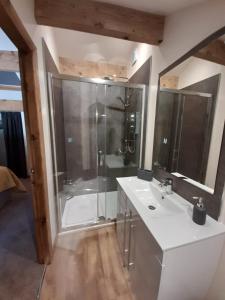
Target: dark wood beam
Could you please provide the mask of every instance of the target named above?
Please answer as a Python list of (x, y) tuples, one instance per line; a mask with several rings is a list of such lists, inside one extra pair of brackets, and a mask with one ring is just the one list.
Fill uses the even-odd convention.
[(225, 65), (225, 45), (223, 41), (219, 40), (216, 40), (212, 42), (205, 47), (198, 51), (194, 56), (199, 58), (207, 60), (218, 64)]
[(102, 2), (86, 0), (35, 0), (35, 16), (38, 24), (51, 26), (86, 32), (128, 40), (156, 45), (161, 44), (163, 37), (164, 23), (165, 17), (158, 15), (136, 10)]

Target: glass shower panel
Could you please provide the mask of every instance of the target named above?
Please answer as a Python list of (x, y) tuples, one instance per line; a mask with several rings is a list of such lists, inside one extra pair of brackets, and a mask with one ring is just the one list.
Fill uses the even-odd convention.
[(142, 123), (142, 105), (144, 88), (132, 87), (126, 84), (109, 82), (100, 82), (93, 80), (80, 80), (76, 78), (49, 75), (49, 82), (51, 117), (51, 132), (54, 163), (55, 192), (58, 203), (58, 213), (61, 228), (65, 229), (71, 227), (95, 224), (105, 220), (111, 220), (115, 218), (117, 209), (117, 184), (116, 177), (135, 176), (139, 167)]
[[(56, 199), (64, 199), (63, 194), (64, 196), (64, 184), (66, 173), (66, 157), (65, 146), (64, 123), (63, 109), (62, 88), (62, 80), (55, 78), (49, 78), (49, 88), (51, 92), (51, 97), (49, 97), (50, 119), (51, 140), (52, 148), (53, 168), (54, 188), (54, 195)], [(64, 208), (65, 204), (63, 201), (58, 201), (57, 209), (58, 215), (61, 221), (62, 216), (62, 212)]]
[[(207, 165), (207, 155), (210, 144), (210, 140), (209, 138), (211, 133), (210, 124), (210, 120), (212, 117), (212, 97), (205, 97), (193, 91), (172, 91), (160, 91), (156, 117), (154, 151), (153, 160), (156, 167), (161, 168), (171, 173), (173, 172), (177, 172), (202, 183), (204, 183), (204, 179)], [(191, 137), (192, 141), (190, 144), (190, 138)]]
[(98, 196), (98, 180), (97, 157), (97, 135), (96, 112), (96, 84), (76, 81), (63, 80), (62, 85), (63, 94), (64, 114), (65, 141), (66, 159), (67, 171), (66, 175), (65, 188), (67, 199), (71, 197), (66, 203), (62, 220), (64, 226), (71, 225), (86, 224), (92, 222), (97, 222), (98, 216), (97, 206)]
[(98, 179), (97, 156), (97, 135), (96, 112), (96, 84), (76, 81), (72, 80), (65, 80), (53, 79), (53, 99), (55, 131), (54, 133), (55, 141), (56, 156), (58, 195), (60, 204), (60, 208), (62, 220), (62, 227), (67, 227), (71, 226), (97, 222), (98, 218)]
[(117, 186), (116, 177), (136, 176), (139, 163), (140, 153), (142, 102), (142, 96), (143, 90), (141, 89), (122, 86), (108, 85), (107, 87), (105, 100), (106, 128), (105, 170), (106, 190), (106, 199), (105, 203), (106, 207), (106, 219), (114, 219), (116, 216)]
[(155, 131), (156, 133), (154, 143), (154, 149), (153, 160), (154, 166), (156, 166), (166, 170), (169, 172), (173, 172), (174, 169), (176, 169), (177, 162), (179, 149), (179, 129), (181, 126), (181, 115), (179, 112), (183, 106), (182, 102), (182, 98), (180, 94), (175, 93), (166, 91), (160, 91), (159, 96), (159, 100), (157, 105), (157, 109)]
[(107, 120), (106, 107), (106, 92), (107, 86), (102, 84), (98, 84), (96, 90), (97, 96), (96, 109), (97, 131), (97, 156), (98, 178), (98, 208), (97, 206), (99, 220), (105, 220), (106, 216), (106, 195), (107, 187), (106, 172), (105, 168), (106, 168), (105, 162), (106, 156), (106, 134), (107, 136), (106, 127)]

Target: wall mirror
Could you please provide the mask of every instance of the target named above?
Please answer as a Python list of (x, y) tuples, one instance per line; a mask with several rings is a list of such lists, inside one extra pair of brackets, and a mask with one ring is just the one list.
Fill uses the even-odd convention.
[(197, 47), (177, 63), (170, 67), (160, 75), (158, 93), (156, 116), (153, 161), (154, 168), (161, 169), (194, 185), (202, 189), (211, 194), (214, 194), (217, 174), (218, 164), (220, 156), (225, 116), (225, 35), (204, 42), (204, 46)]

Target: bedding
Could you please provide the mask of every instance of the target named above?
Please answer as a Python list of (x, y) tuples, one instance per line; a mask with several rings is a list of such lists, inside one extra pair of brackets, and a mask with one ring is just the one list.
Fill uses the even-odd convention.
[(10, 189), (15, 188), (20, 191), (26, 192), (26, 189), (25, 187), (19, 178), (8, 168), (6, 167), (0, 166), (0, 192), (3, 192)]

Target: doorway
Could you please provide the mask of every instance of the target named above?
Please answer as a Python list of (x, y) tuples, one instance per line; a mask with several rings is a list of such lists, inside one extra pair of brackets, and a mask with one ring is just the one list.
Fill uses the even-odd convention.
[[(34, 299), (37, 295), (45, 265), (38, 264), (37, 259), (37, 253), (35, 241), (34, 214), (32, 207), (33, 200), (32, 191), (32, 185), (30, 173), (29, 152), (27, 145), (27, 139), (26, 124), (24, 116), (23, 102), (21, 88), (21, 76), (18, 61), (18, 50), (0, 27), (0, 46), (1, 56), (0, 61), (1, 65), (0, 76), (0, 270), (0, 299)], [(6, 57), (8, 64), (4, 64)], [(21, 276), (21, 270), (23, 270), (23, 276)]]
[(46, 263), (50, 261), (52, 252), (52, 244), (50, 232), (48, 206), (46, 179), (46, 173), (44, 149), (42, 119), (40, 105), (39, 84), (37, 74), (37, 57), (36, 48), (34, 44), (15, 11), (10, 1), (0, 0), (0, 26), (5, 33), (18, 49), (19, 57), (19, 62), (21, 74), (21, 82), (23, 101), (24, 112), (26, 123), (27, 137), (27, 141), (30, 157), (30, 170), (32, 186), (32, 210), (34, 214), (34, 222), (35, 240), (37, 259), (39, 263)]

